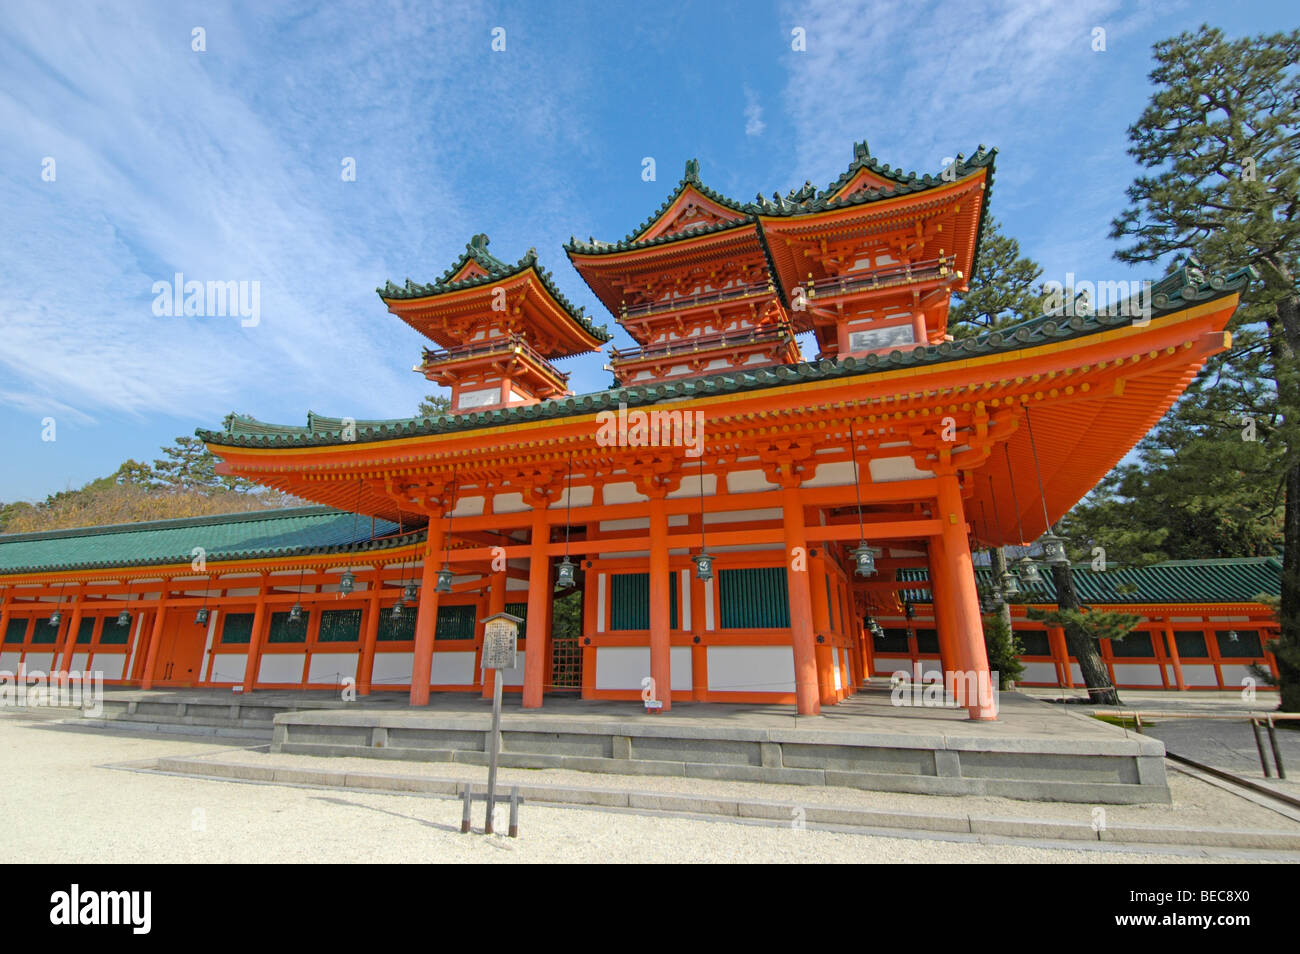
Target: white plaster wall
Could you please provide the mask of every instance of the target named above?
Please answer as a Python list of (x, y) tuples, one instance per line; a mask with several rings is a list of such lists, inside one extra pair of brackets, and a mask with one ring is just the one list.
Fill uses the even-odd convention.
[(472, 685), (475, 681), (475, 652), (440, 652), (435, 649), (432, 666), (431, 685)]
[(709, 690), (716, 691), (756, 692), (771, 691), (792, 692), (795, 688), (793, 653), (791, 647), (711, 646), (707, 648)]
[(1116, 682), (1122, 684), (1149, 685), (1161, 686), (1161, 677), (1160, 666), (1155, 664), (1114, 663), (1113, 667)]
[(69, 673), (85, 673), (90, 656), (89, 651), (76, 651), (73, 655), (70, 665)]
[(1058, 678), (1055, 665), (1050, 663), (1036, 662), (1025, 662), (1024, 671), (1021, 677), (1021, 681), (1027, 683), (1046, 683), (1055, 686), (1058, 682)]
[(879, 483), (926, 478), (934, 476), (932, 471), (918, 469), (910, 456), (874, 458), (869, 463), (869, 469), (872, 480)]
[(0, 653), (0, 672), (16, 673), (22, 653), (15, 651)]
[(372, 670), (372, 685), (409, 685), (413, 668), (413, 652), (375, 652)]
[(313, 683), (339, 685), (343, 679), (356, 676), (359, 653), (318, 653), (312, 655), (308, 675), (308, 682)]
[(49, 673), (55, 658), (54, 652), (41, 650), (42, 651), (29, 651), (26, 656), (25, 667), (28, 672), (37, 671)]
[(1230, 688), (1243, 687), (1243, 680), (1250, 678), (1258, 687), (1258, 678), (1252, 675), (1244, 665), (1230, 664), (1221, 664), (1220, 669), (1222, 673), (1224, 684)]
[(247, 664), (247, 655), (241, 654), (218, 654), (214, 656), (213, 670), (209, 680), (212, 683), (243, 683)]
[(122, 679), (127, 656), (125, 652), (119, 652), (113, 653), (100, 651), (95, 653), (93, 663), (94, 669), (103, 673), (104, 679)]
[(1181, 660), (1181, 666), (1185, 684), (1189, 686), (1217, 686), (1218, 682), (1215, 669), (1212, 664), (1190, 663), (1186, 660)]
[[(650, 652), (648, 647), (602, 647), (597, 650), (596, 673), (596, 689), (642, 690), (642, 679), (650, 675)], [(670, 652), (671, 688), (675, 691), (690, 691), (692, 684), (691, 655), (689, 647), (671, 647)]]
[(306, 658), (306, 652), (302, 653), (263, 655), (261, 659), (258, 675), (258, 683), (286, 683), (301, 684), (303, 668)]

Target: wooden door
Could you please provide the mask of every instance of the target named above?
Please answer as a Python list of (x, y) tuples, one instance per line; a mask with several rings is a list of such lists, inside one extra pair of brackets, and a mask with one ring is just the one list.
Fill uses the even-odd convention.
[(202, 664), (207, 628), (194, 622), (194, 618), (188, 613), (176, 613), (164, 622), (155, 670), (155, 685), (177, 687), (198, 685), (202, 678)]

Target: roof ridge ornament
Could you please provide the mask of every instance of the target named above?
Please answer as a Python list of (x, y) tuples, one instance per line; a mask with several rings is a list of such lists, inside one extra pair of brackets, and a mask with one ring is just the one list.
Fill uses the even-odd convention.
[(691, 158), (686, 161), (685, 168), (684, 181), (700, 184), (700, 166), (698, 158)]
[(853, 148), (854, 157), (855, 161), (860, 161), (870, 159), (871, 157), (867, 140), (866, 139), (854, 143)]

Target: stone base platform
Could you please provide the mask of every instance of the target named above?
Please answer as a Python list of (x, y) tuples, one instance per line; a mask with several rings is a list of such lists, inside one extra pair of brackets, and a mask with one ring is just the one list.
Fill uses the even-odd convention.
[[(891, 706), (889, 688), (876, 684), (816, 717), (799, 717), (790, 706), (675, 703), (670, 713), (648, 714), (637, 704), (548, 697), (541, 709), (521, 710), (517, 696), (503, 703), (501, 765), (518, 768), (553, 768), (626, 775), (669, 775), (759, 782), (839, 786), (922, 794), (970, 794), (1097, 804), (1169, 802), (1163, 744), (1018, 693), (1003, 693), (997, 722), (969, 722), (963, 710)], [(394, 699), (371, 697), (349, 704), (278, 712), (274, 718), (272, 752), (485, 764), (491, 704), (469, 695), (436, 694), (429, 707), (413, 709)]]

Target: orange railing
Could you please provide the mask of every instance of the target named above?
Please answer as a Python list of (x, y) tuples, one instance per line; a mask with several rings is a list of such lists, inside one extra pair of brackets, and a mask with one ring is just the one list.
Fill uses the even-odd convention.
[(424, 367), (441, 363), (460, 360), (470, 357), (512, 353), (524, 355), (540, 365), (562, 382), (567, 382), (569, 375), (556, 370), (547, 358), (534, 348), (518, 333), (443, 350), (424, 349)]

